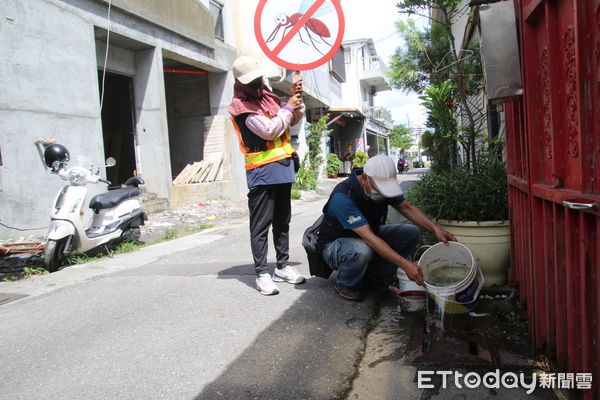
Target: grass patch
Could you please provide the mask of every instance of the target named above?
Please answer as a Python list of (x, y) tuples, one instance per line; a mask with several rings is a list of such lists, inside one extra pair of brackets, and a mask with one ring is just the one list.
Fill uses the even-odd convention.
[(295, 200), (301, 199), (301, 193), (300, 191), (296, 189), (292, 189), (291, 192), (291, 198)]
[(87, 263), (105, 256), (101, 253), (93, 254), (88, 254), (80, 251), (76, 251), (67, 255), (63, 263), (64, 266), (69, 266)]
[(166, 230), (164, 238), (166, 239), (164, 240), (171, 240), (177, 237), (179, 233), (179, 231), (175, 228), (170, 228)]
[(24, 278), (28, 278), (35, 275), (43, 275), (48, 273), (49, 272), (45, 269), (41, 267), (25, 267), (23, 270), (23, 276)]

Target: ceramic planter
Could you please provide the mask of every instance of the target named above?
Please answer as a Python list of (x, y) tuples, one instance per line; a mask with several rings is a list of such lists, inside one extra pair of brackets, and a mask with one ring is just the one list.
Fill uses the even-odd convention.
[(469, 221), (465, 222), (442, 220), (436, 221), (441, 227), (454, 235), (458, 241), (468, 247), (475, 257), (477, 262), (483, 273), (485, 281), (484, 286), (503, 285), (507, 283), (508, 279), (508, 270), (510, 259), (510, 228), (509, 221), (487, 221), (479, 222)]

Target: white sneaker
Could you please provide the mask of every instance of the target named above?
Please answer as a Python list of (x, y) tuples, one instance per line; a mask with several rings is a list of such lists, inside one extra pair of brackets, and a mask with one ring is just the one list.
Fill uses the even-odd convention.
[(301, 275), (300, 275), (296, 269), (288, 265), (282, 269), (278, 269), (276, 268), (272, 276), (273, 281), (278, 282), (286, 282), (294, 284), (299, 284), (304, 282), (305, 278)]
[(263, 295), (275, 295), (279, 293), (279, 291), (277, 287), (268, 273), (264, 273), (259, 275), (256, 279), (256, 286), (258, 291)]

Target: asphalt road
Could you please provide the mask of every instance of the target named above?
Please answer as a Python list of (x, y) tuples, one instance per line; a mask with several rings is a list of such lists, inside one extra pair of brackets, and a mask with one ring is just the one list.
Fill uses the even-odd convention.
[[(375, 292), (360, 304), (346, 301), (334, 294), (333, 279), (310, 278), (304, 285), (279, 284), (280, 295), (264, 297), (255, 290), (247, 223), (244, 218), (238, 224), (209, 230), (126, 254), (23, 281), (0, 284), (0, 292), (28, 295), (24, 298), (0, 306), (1, 399), (342, 399), (350, 389), (364, 347), (364, 339), (382, 296)], [(291, 261), (304, 275), (309, 273), (301, 243), (302, 230), (318, 218), (324, 199), (313, 202), (294, 202), (291, 230)], [(270, 248), (269, 260), (274, 267), (274, 250)]]
[[(363, 356), (367, 334), (375, 324), (384, 292), (371, 292), (361, 304), (343, 300), (333, 290), (334, 279), (309, 278), (304, 285), (279, 284), (280, 295), (263, 297), (255, 290), (247, 217), (222, 226), (125, 254), (21, 281), (0, 284), (0, 295), (14, 294), (27, 296), (0, 306), (0, 377), (0, 399), (339, 399), (347, 396), (358, 373), (358, 366)], [(302, 273), (308, 276), (308, 267), (301, 243), (301, 234), (319, 215), (326, 199), (293, 202), (290, 242), (290, 262)], [(398, 178), (406, 190), (408, 180), (419, 178), (414, 175), (403, 175)], [(274, 268), (274, 250), (270, 244), (269, 265)], [(336, 183), (330, 180), (329, 189)]]

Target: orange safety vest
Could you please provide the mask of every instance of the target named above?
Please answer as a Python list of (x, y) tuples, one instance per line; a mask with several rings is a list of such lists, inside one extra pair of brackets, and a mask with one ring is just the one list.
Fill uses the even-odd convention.
[[(289, 158), (295, 151), (290, 143), (291, 139), (290, 129), (288, 128), (285, 133), (271, 141), (266, 140), (267, 149), (259, 152), (250, 152), (248, 147), (244, 145), (241, 132), (239, 127), (235, 121), (235, 119), (232, 115), (231, 119), (239, 140), (240, 149), (245, 157), (245, 170), (251, 170), (263, 165), (284, 159)], [(265, 114), (266, 117), (271, 118), (269, 114)]]

